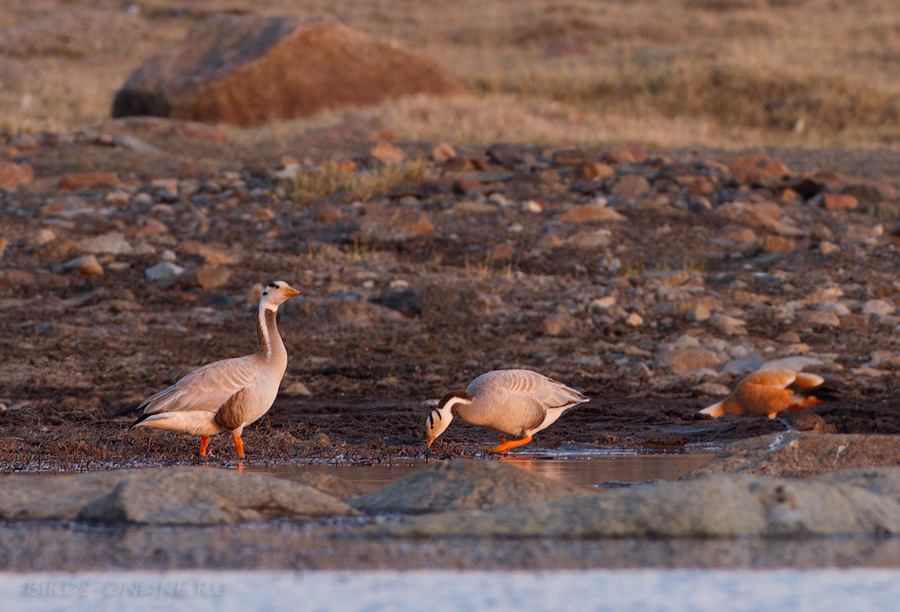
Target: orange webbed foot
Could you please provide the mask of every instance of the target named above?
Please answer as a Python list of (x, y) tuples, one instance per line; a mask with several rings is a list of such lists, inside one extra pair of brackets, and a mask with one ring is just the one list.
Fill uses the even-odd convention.
[(513, 448), (527, 444), (532, 441), (532, 437), (529, 435), (526, 436), (518, 440), (505, 441), (500, 444), (489, 451), (489, 454), (505, 454)]

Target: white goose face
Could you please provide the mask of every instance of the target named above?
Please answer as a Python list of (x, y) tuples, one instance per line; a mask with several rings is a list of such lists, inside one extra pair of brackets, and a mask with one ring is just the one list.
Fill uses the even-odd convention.
[(452, 392), (444, 396), (436, 408), (434, 408), (426, 419), (427, 448), (429, 448), (438, 437), (447, 429), (453, 418), (453, 409), (458, 404), (466, 404), (471, 402), (472, 396), (464, 392)]
[(301, 293), (293, 288), (288, 283), (279, 280), (268, 284), (264, 290), (261, 302), (266, 308), (275, 309), (286, 300)]

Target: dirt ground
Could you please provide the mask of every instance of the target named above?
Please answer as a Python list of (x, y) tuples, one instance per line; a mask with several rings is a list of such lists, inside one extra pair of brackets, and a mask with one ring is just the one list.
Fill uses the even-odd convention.
[[(6, 246), (0, 266), (0, 403), (0, 470), (85, 469), (195, 461), (198, 441), (190, 436), (154, 431), (126, 431), (128, 419), (108, 420), (114, 410), (149, 396), (202, 363), (255, 351), (254, 306), (247, 297), (253, 284), (283, 278), (304, 292), (283, 307), (279, 325), (291, 358), (281, 394), (269, 414), (244, 433), (249, 462), (373, 462), (424, 455), (424, 421), (432, 401), (490, 369), (521, 366), (540, 370), (581, 389), (592, 399), (537, 436), (534, 446), (549, 449), (684, 449), (716, 447), (737, 439), (783, 430), (787, 423), (743, 416), (711, 421), (696, 412), (719, 398), (698, 390), (698, 379), (662, 375), (653, 362), (664, 344), (684, 335), (711, 338), (717, 333), (679, 316), (662, 316), (646, 290), (657, 279), (681, 275), (680, 287), (701, 287), (729, 307), (742, 291), (765, 296), (772, 306), (805, 297), (823, 286), (841, 287), (847, 299), (897, 298), (897, 256), (890, 236), (890, 210), (872, 206), (853, 211), (828, 211), (808, 205), (796, 208), (795, 219), (804, 228), (793, 250), (775, 253), (715, 239), (730, 221), (712, 213), (663, 216), (634, 207), (616, 206), (627, 218), (612, 229), (616, 246), (590, 251), (562, 246), (550, 252), (540, 247), (559, 211), (576, 204), (571, 175), (562, 174), (532, 184), (527, 198), (544, 203), (543, 215), (502, 207), (468, 216), (447, 214), (446, 205), (467, 198), (453, 191), (429, 198), (426, 183), (400, 186), (381, 200), (390, 205), (409, 195), (435, 223), (436, 233), (397, 241), (357, 238), (352, 221), (360, 206), (332, 199), (304, 208), (277, 194), (270, 177), (284, 155), (303, 153), (309, 165), (332, 159), (354, 159), (365, 168), (368, 143), (299, 142), (289, 151), (140, 135), (169, 155), (149, 158), (91, 137), (49, 138), (19, 152), (38, 176), (32, 185), (3, 195), (0, 214)], [(798, 329), (805, 353), (826, 359), (835, 398), (814, 410), (840, 433), (898, 433), (896, 333), (855, 313), (835, 327), (813, 325)], [(185, 266), (201, 263), (183, 248), (188, 239), (211, 244), (233, 256), (227, 283), (215, 287), (161, 286), (143, 273), (171, 249)], [(796, 172), (825, 169), (888, 185), (898, 184), (894, 152), (886, 151), (772, 151)], [(173, 209), (109, 205), (110, 192), (153, 193), (152, 179), (173, 176), (189, 183), (218, 182), (225, 187), (209, 201), (181, 195), (164, 202)], [(88, 277), (64, 270), (61, 264), (78, 254), (78, 240), (112, 231), (149, 246), (127, 254), (100, 256), (105, 273)], [(791, 354), (798, 342), (776, 339), (796, 326), (771, 319), (766, 309), (746, 309), (744, 335), (719, 339), (776, 356)], [(477, 427), (454, 424), (435, 446), (437, 456), (476, 454), (486, 450), (495, 440)], [(648, 324), (638, 328), (593, 314), (584, 304), (611, 291), (628, 310), (627, 296), (636, 294)], [(649, 161), (618, 172), (658, 172), (666, 161), (687, 164), (703, 159), (734, 160), (739, 151), (651, 151)], [(550, 168), (551, 151), (521, 147), (490, 159), (489, 169)], [(880, 226), (889, 231), (876, 239), (841, 242), (841, 251), (826, 258), (820, 254), (818, 226), (841, 238), (843, 228)], [(58, 177), (87, 170), (116, 171), (119, 185), (64, 191)], [(232, 442), (222, 435), (211, 443), (212, 463), (234, 459)], [(565, 315), (568, 327), (561, 333), (548, 333), (541, 323), (554, 312)], [(161, 236), (140, 233), (148, 218), (167, 213)], [(58, 213), (74, 196), (90, 212), (66, 216)], [(513, 241), (513, 259), (491, 258), (498, 243)], [(326, 207), (343, 211), (344, 219), (330, 225), (319, 221)], [(858, 373), (875, 351), (882, 351), (882, 369)], [(408, 156), (426, 155), (426, 143), (401, 143)], [(56, 237), (39, 245), (34, 236), (49, 227)], [(617, 272), (603, 266), (612, 253), (622, 263)], [(653, 368), (649, 376), (633, 369), (639, 362)], [(203, 206), (206, 226), (199, 229), (195, 218)], [(303, 383), (312, 395), (298, 394), (295, 384)], [(456, 154), (485, 157), (483, 149)], [(404, 298), (403, 287), (420, 291)], [(713, 379), (727, 386), (734, 378)]]

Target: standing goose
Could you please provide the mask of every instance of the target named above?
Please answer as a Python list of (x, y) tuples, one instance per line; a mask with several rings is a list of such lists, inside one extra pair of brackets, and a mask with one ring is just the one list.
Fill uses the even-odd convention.
[(300, 293), (283, 281), (276, 281), (266, 286), (259, 304), (257, 319), (257, 328), (260, 348), (256, 354), (213, 362), (190, 373), (168, 388), (150, 397), (140, 404), (122, 409), (111, 415), (117, 417), (143, 409), (143, 413), (130, 427), (145, 426), (184, 432), (201, 436), (200, 455), (205, 457), (210, 437), (227, 429), (232, 434), (239, 457), (245, 458), (241, 436), (244, 427), (254, 422), (267, 412), (275, 400), (287, 363), (287, 353), (276, 324), (277, 309), (284, 301)]
[[(590, 401), (585, 395), (559, 382), (533, 371), (521, 369), (491, 371), (481, 375), (471, 382), (465, 391), (450, 392), (441, 399), (439, 404), (426, 419), (427, 448), (447, 429), (455, 414), (471, 424), (478, 425), (499, 436), (499, 445), (490, 450), (490, 454), (506, 454), (510, 449), (530, 443), (533, 435), (554, 423), (568, 408)], [(518, 437), (522, 439), (506, 441), (505, 436)]]

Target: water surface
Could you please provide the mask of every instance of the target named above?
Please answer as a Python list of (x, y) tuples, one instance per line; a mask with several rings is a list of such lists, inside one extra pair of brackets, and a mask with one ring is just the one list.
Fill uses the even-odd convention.
[[(531, 457), (519, 456), (502, 459), (504, 463), (528, 470), (538, 475), (579, 486), (597, 486), (606, 483), (640, 483), (656, 480), (674, 480), (709, 461), (714, 453), (705, 451), (685, 453), (641, 453), (625, 454), (542, 456)], [(427, 465), (424, 460), (409, 459), (369, 465), (250, 466), (246, 466), (245, 471), (269, 474), (277, 477), (290, 478), (303, 473), (324, 474), (337, 477), (358, 489), (363, 494), (373, 491)]]

